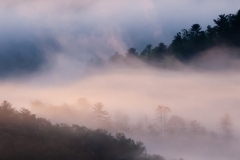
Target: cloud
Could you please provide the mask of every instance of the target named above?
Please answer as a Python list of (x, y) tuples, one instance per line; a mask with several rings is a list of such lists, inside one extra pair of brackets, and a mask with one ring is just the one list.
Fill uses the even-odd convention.
[(56, 30), (63, 29), (67, 32), (77, 34), (95, 33), (97, 29), (103, 34), (108, 34), (103, 30), (114, 30), (115, 27), (119, 27), (121, 30), (122, 37), (127, 45), (134, 45), (139, 48), (148, 41), (151, 43), (157, 44), (161, 41), (165, 41), (169, 44), (174, 34), (183, 28), (187, 28), (194, 23), (201, 23), (205, 28), (207, 24), (213, 24), (212, 18), (216, 18), (217, 15), (225, 13), (233, 13), (238, 10), (237, 1), (235, 0), (231, 0), (231, 3), (222, 0), (220, 1), (213, 1), (185, 0), (180, 2), (176, 1), (170, 1), (162, 0), (158, 1), (154, 0), (140, 0), (142, 1), (134, 0), (133, 1), (121, 0), (112, 1), (106, 0), (101, 1), (85, 0), (80, 2), (75, 0), (69, 0), (69, 2), (52, 0), (49, 1), (45, 0), (28, 1), (24, 0), (20, 1), (13, 0), (11, 1), (0, 1), (2, 10), (8, 11), (12, 13), (18, 14), (22, 17), (28, 19), (33, 22), (43, 22), (42, 25), (46, 25), (51, 28), (58, 29)]
[(4, 34), (0, 34), (0, 78), (3, 78), (7, 76), (22, 75), (26, 75), (26, 74), (35, 72), (39, 70), (43, 67), (44, 64), (47, 64), (48, 60), (47, 57), (51, 54), (59, 49), (58, 43), (55, 40), (55, 39), (50, 36), (44, 36), (40, 37), (32, 35), (29, 33), (18, 33), (12, 34), (6, 33)]
[[(170, 45), (173, 36), (183, 28), (188, 28), (195, 23), (199, 23), (203, 29), (209, 24), (213, 24), (213, 20), (220, 14), (234, 13), (239, 9), (238, 0), (214, 0), (210, 1), (204, 0), (185, 0), (179, 1), (157, 0), (103, 0), (99, 1), (91, 0), (0, 0), (0, 78), (15, 77), (0, 82), (0, 97), (11, 102), (15, 108), (27, 107), (38, 115), (59, 122), (86, 124), (89, 122), (80, 120), (81, 112), (76, 103), (77, 98), (86, 97), (91, 106), (98, 102), (102, 102), (105, 109), (113, 116), (116, 110), (125, 114), (129, 115), (129, 123), (134, 123), (146, 114), (152, 120), (154, 119), (156, 106), (160, 105), (169, 106), (172, 111), (169, 115), (176, 114), (188, 120), (196, 119), (209, 129), (218, 130), (219, 118), (227, 112), (231, 114), (234, 124), (235, 133), (239, 134), (239, 96), (240, 92), (239, 83), (240, 78), (238, 73), (239, 61), (231, 59), (220, 52), (240, 52), (227, 49), (217, 48), (207, 51), (207, 58), (203, 56), (190, 65), (194, 66), (199, 65), (207, 70), (193, 70), (170, 59), (167, 63), (178, 67), (169, 69), (157, 69), (139, 65), (135, 69), (126, 66), (114, 67), (110, 66), (98, 73), (89, 76), (82, 76), (85, 64), (89, 59), (99, 57), (107, 59), (117, 51), (121, 54), (125, 54), (126, 50), (131, 47), (135, 47), (140, 52), (149, 43), (155, 46), (161, 41)], [(36, 100), (41, 100), (46, 104), (42, 108), (31, 108), (30, 103)], [(148, 143), (151, 150), (157, 149), (156, 154), (159, 150), (159, 143)], [(211, 58), (211, 54), (218, 55), (218, 59), (213, 62)], [(224, 68), (215, 72), (211, 71), (211, 67)], [(166, 152), (171, 156), (174, 152)], [(17, 79), (16, 75), (23, 75)], [(229, 67), (229, 71), (224, 69)], [(178, 154), (183, 156), (182, 152)]]
[[(112, 121), (119, 121), (123, 123), (125, 122), (116, 118), (116, 110), (119, 116), (128, 115), (124, 118), (133, 129), (147, 117), (148, 123), (154, 124), (156, 116), (155, 112), (157, 105), (170, 106), (171, 112), (167, 114), (167, 121), (173, 115), (177, 115), (184, 118), (188, 127), (190, 121), (195, 119), (201, 123), (209, 132), (214, 131), (221, 135), (220, 126), (219, 128), (220, 117), (226, 113), (230, 114), (232, 119), (234, 135), (239, 139), (240, 128), (239, 127), (239, 106), (240, 102), (239, 97), (240, 91), (239, 82), (240, 78), (238, 71), (228, 70), (217, 72), (208, 71), (210, 72), (191, 70), (193, 69), (178, 70), (156, 69), (144, 66), (136, 68), (128, 68), (124, 66), (117, 69), (105, 70), (101, 73), (76, 79), (70, 83), (56, 84), (59, 80), (69, 78), (67, 77), (61, 77), (48, 84), (43, 83), (53, 79), (47, 75), (39, 75), (32, 78), (14, 82), (10, 81), (0, 83), (0, 97), (4, 100), (10, 101), (14, 107), (19, 108), (24, 107), (29, 109), (39, 117), (44, 117), (54, 122), (60, 123), (77, 124), (95, 128), (96, 124), (92, 120), (91, 114), (93, 105), (102, 101), (105, 110), (109, 113)], [(239, 141), (236, 140), (236, 147), (225, 146), (228, 153), (222, 152), (222, 145), (210, 145), (209, 139), (206, 140), (198, 139), (192, 144), (181, 142), (181, 138), (168, 141), (161, 141), (158, 137), (130, 135), (130, 137), (143, 141), (147, 147), (149, 152), (161, 154), (170, 159), (182, 157), (187, 158), (194, 156), (207, 159), (205, 152), (215, 153), (213, 155), (209, 155), (209, 159), (219, 158), (218, 156), (226, 158), (236, 159), (240, 155), (235, 148), (239, 148)], [(44, 104), (32, 107), (30, 102), (33, 102), (38, 99)], [(83, 99), (79, 102), (80, 96), (87, 99)], [(139, 135), (140, 132), (133, 132)]]
[[(100, 57), (105, 59), (117, 52), (124, 54), (128, 48), (135, 47), (140, 52), (149, 43), (155, 46), (161, 41), (169, 44), (175, 34), (183, 28), (189, 28), (193, 23), (197, 23), (201, 24), (203, 28), (212, 23), (214, 18), (217, 18), (217, 15), (225, 13), (234, 13), (239, 9), (236, 0), (231, 0), (231, 3), (222, 0), (218, 1), (192, 0), (177, 1), (157, 0), (135, 0), (131, 1), (125, 0), (119, 0), (113, 1), (105, 0), (101, 1), (87, 0), (78, 1), (74, 0), (65, 1), (61, 0), (37, 0), (33, 1), (25, 0), (10, 0), (8, 1), (0, 0), (0, 25), (8, 30), (0, 29), (0, 34), (5, 34), (4, 38), (8, 39), (10, 37), (14, 42), (25, 46), (28, 42), (28, 49), (33, 51), (39, 61), (21, 67), (24, 68), (39, 68), (40, 64), (47, 60), (43, 53), (46, 47), (52, 44), (40, 45), (34, 41), (37, 40), (44, 41), (45, 35), (50, 35), (53, 40), (58, 42), (61, 47), (61, 51), (58, 51), (61, 57), (65, 57), (66, 61), (77, 60), (81, 67), (85, 62), (94, 57)], [(12, 38), (19, 35), (23, 32), (35, 36), (35, 40), (29, 38), (21, 40)], [(22, 50), (19, 48), (11, 48), (11, 51), (23, 58)], [(29, 61), (33, 61), (30, 56), (26, 56), (21, 60), (23, 61), (29, 58)], [(3, 50), (9, 50), (10, 47), (5, 46)], [(14, 63), (18, 64), (19, 62), (13, 58)], [(15, 70), (13, 66), (9, 71)], [(7, 43), (3, 39), (1, 43)], [(5, 65), (5, 67), (10, 68), (10, 66)], [(75, 63), (71, 68), (75, 67)]]

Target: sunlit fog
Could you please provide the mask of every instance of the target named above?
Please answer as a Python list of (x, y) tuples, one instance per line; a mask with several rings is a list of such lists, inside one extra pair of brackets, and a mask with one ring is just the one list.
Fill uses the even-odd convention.
[[(23, 127), (11, 130), (11, 126), (17, 126), (23, 121), (21, 116), (32, 116), (38, 125), (43, 122), (47, 126), (55, 127), (56, 131), (47, 128), (42, 137), (60, 132), (56, 128), (71, 128), (71, 134), (75, 134), (78, 127), (83, 126), (90, 130), (81, 129), (88, 134), (99, 134), (97, 129), (103, 129), (100, 133), (110, 132), (119, 141), (125, 137), (133, 139), (140, 151), (128, 153), (137, 160), (156, 160), (239, 160), (240, 134), (240, 27), (240, 14), (238, 1), (209, 1), (186, 0), (179, 2), (171, 2), (164, 0), (117, 1), (104, 0), (100, 2), (89, 0), (78, 1), (74, 0), (67, 1), (45, 0), (30, 1), (26, 0), (12, 0), (6, 1), (0, 0), (0, 114), (0, 160), (2, 155), (6, 160), (10, 160), (10, 153), (15, 153), (14, 148), (18, 148), (17, 155), (34, 159), (29, 153), (45, 153), (43, 148), (32, 151), (29, 142), (36, 142), (37, 146), (41, 146), (35, 138), (41, 135), (41, 127), (36, 131), (29, 129), (30, 133), (37, 133), (37, 136), (29, 136), (26, 131), (16, 141), (12, 137), (20, 135), (20, 130), (28, 129)], [(86, 145), (78, 156), (91, 160), (90, 155), (96, 159), (104, 159), (100, 149), (92, 149), (98, 147), (98, 141), (94, 146)], [(46, 159), (57, 156), (58, 150), (53, 149), (44, 155)], [(59, 146), (54, 144), (54, 139), (50, 136), (50, 140), (43, 139), (48, 142), (51, 149)], [(60, 151), (66, 151), (66, 156), (74, 153), (61, 148)], [(118, 150), (105, 155), (114, 157)], [(24, 144), (26, 152), (20, 149), (19, 144)], [(32, 121), (28, 118), (23, 124)], [(89, 142), (78, 142), (82, 145)], [(94, 141), (94, 136), (88, 136)], [(84, 152), (90, 148), (93, 150)]]

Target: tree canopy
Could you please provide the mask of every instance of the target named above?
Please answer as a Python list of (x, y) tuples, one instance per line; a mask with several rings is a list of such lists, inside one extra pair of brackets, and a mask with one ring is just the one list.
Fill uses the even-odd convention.
[[(166, 46), (162, 41), (155, 47), (149, 44), (139, 54), (136, 48), (131, 48), (127, 50), (126, 58), (132, 57), (136, 57), (147, 62), (155, 62), (153, 63), (159, 62), (165, 58), (169, 56), (175, 57), (177, 59), (185, 63), (189, 62), (193, 59), (202, 55), (204, 51), (213, 47), (219, 46), (240, 47), (240, 10), (235, 14), (222, 14), (212, 21), (216, 24), (214, 26), (208, 25), (206, 30), (202, 30), (201, 24), (194, 24), (188, 29), (183, 29), (174, 36), (172, 41), (170, 45)], [(116, 53), (111, 59), (115, 59), (117, 58), (122, 59), (122, 57), (118, 57), (117, 57)]]
[[(141, 141), (136, 142), (130, 138), (126, 138), (124, 134), (118, 132), (115, 137), (107, 131), (102, 129), (91, 130), (83, 126), (74, 125), (70, 126), (64, 123), (58, 124), (53, 124), (49, 121), (43, 118), (38, 118), (27, 109), (23, 108), (19, 111), (13, 108), (9, 102), (5, 101), (0, 105), (0, 154), (1, 160), (25, 160), (29, 159), (34, 160), (78, 160), (82, 159), (87, 160), (164, 160), (164, 158), (160, 156), (147, 154), (145, 147)], [(99, 104), (95, 105), (99, 107)]]

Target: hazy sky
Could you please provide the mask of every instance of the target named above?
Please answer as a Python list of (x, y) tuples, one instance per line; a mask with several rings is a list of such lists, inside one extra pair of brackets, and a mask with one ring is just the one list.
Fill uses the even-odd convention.
[[(229, 52), (240, 52), (233, 49), (214, 48), (206, 52), (208, 57), (192, 62), (203, 68), (209, 65), (213, 68), (221, 69), (216, 72), (195, 70), (171, 61), (166, 63), (176, 66), (177, 70), (156, 69), (142, 65), (134, 69), (121, 66), (111, 70), (104, 70), (100, 73), (89, 76), (78, 78), (84, 70), (84, 63), (94, 57), (108, 58), (117, 51), (123, 55), (129, 47), (135, 47), (140, 52), (148, 44), (155, 46), (161, 42), (169, 45), (175, 34), (184, 28), (189, 29), (192, 24), (199, 23), (204, 30), (208, 24), (214, 25), (213, 20), (220, 14), (236, 13), (240, 8), (239, 0), (126, 0), (0, 0), (0, 102), (7, 99), (17, 108), (25, 107), (32, 109), (38, 116), (42, 116), (54, 121), (74, 123), (80, 114), (76, 108), (76, 100), (81, 97), (87, 98), (92, 105), (101, 101), (112, 116), (118, 110), (128, 113), (132, 122), (145, 114), (152, 119), (155, 114), (155, 108), (159, 105), (169, 106), (172, 110), (171, 115), (179, 115), (188, 120), (198, 119), (205, 127), (219, 131), (219, 118), (227, 112), (232, 116), (234, 133), (240, 134), (239, 121), (240, 89), (239, 60), (233, 60), (226, 56)], [(31, 108), (30, 102), (40, 100), (52, 107), (47, 107), (39, 110)], [(66, 114), (66, 108), (69, 113), (75, 113), (75, 117), (70, 114)], [(15, 77), (20, 75), (20, 79)]]
[[(213, 0), (209, 1), (205, 0), (184, 0), (180, 1), (156, 0), (103, 0), (99, 1), (93, 0), (33, 0), (0, 0), (0, 50), (1, 68), (7, 68), (11, 73), (19, 68), (25, 72), (31, 72), (42, 67), (42, 64), (47, 64), (47, 62), (52, 62), (52, 57), (58, 64), (61, 59), (67, 59), (65, 63), (75, 64), (81, 66), (83, 62), (89, 59), (94, 55), (106, 58), (117, 51), (124, 54), (128, 48), (135, 47), (140, 51), (149, 43), (156, 45), (161, 41), (169, 45), (175, 34), (183, 28), (188, 28), (195, 23), (199, 23), (204, 29), (209, 24), (213, 24), (213, 20), (220, 14), (236, 13), (240, 7), (239, 0)], [(10, 62), (11, 56), (14, 60), (7, 65), (2, 62)], [(0, 69), (1, 75), (7, 75), (6, 70), (4, 74)], [(20, 63), (25, 65), (21, 67)]]
[[(31, 85), (31, 93), (35, 89), (38, 94), (40, 88), (46, 84), (46, 88), (53, 85), (62, 84), (69, 80), (79, 84), (79, 77), (84, 69), (84, 63), (92, 57), (96, 55), (100, 57), (106, 58), (118, 51), (124, 54), (129, 47), (136, 47), (140, 49), (149, 43), (156, 44), (161, 41), (169, 44), (174, 35), (183, 28), (189, 28), (192, 24), (197, 23), (201, 24), (203, 28), (208, 24), (213, 24), (212, 20), (220, 14), (236, 13), (240, 6), (237, 0), (223, 1), (225, 0), (212, 0), (211, 2), (204, 0), (186, 0), (178, 1), (156, 0), (116, 0), (112, 1), (108, 0), (97, 1), (91, 0), (37, 0), (33, 1), (29, 0), (0, 0), (0, 79), (17, 75), (24, 75), (22, 79), (12, 80), (6, 84), (12, 84), (21, 83)], [(153, 103), (152, 97), (161, 93), (150, 86), (157, 86), (157, 82), (156, 78), (160, 78), (165, 74), (148, 76), (148, 72), (142, 70), (135, 75), (129, 74), (127, 69), (125, 74), (116, 72), (119, 76), (119, 82), (114, 79), (112, 87), (116, 87), (113, 93), (109, 92), (112, 95), (123, 95), (125, 91), (133, 95), (137, 92), (144, 95), (147, 93)], [(177, 74), (169, 77), (166, 92), (170, 86), (177, 85), (178, 81), (170, 83), (169, 79), (183, 78), (183, 87), (181, 83), (179, 87), (195, 89), (191, 86), (192, 79), (187, 80), (188, 74), (180, 72)], [(143, 90), (138, 91), (140, 85), (135, 88), (131, 80), (141, 75), (149, 82), (156, 83), (156, 85), (146, 86)], [(95, 78), (98, 80), (98, 75), (90, 80), (89, 86), (85, 84), (85, 79), (80, 80), (85, 86), (80, 89), (85, 91), (89, 90), (94, 92), (83, 94), (80, 96), (88, 98), (96, 92), (92, 88), (99, 82), (94, 82)], [(222, 53), (218, 53), (218, 57), (217, 61), (211, 61), (210, 65), (220, 66), (225, 67), (238, 62), (228, 61), (226, 57), (219, 58)], [(229, 91), (228, 95), (235, 100), (238, 90), (232, 87)], [(15, 98), (9, 93), (3, 99), (7, 99), (24, 98), (18, 95)], [(128, 90), (121, 90), (121, 82), (128, 86), (133, 86)], [(108, 99), (108, 92), (104, 92), (102, 96), (98, 101)], [(175, 90), (169, 94), (176, 100), (181, 99), (181, 95), (174, 96)], [(26, 95), (25, 103), (33, 100), (39, 96), (30, 97)], [(3, 93), (10, 87), (5, 84), (10, 79), (5, 79), (5, 82), (1, 85), (6, 86)], [(106, 88), (108, 84), (101, 84), (100, 92)], [(236, 85), (240, 82), (237, 74), (234, 78)], [(218, 88), (210, 88), (209, 93), (218, 91)], [(203, 80), (209, 81), (209, 77), (204, 74)], [(196, 76), (199, 78), (193, 79), (193, 83), (198, 82), (200, 77)], [(193, 106), (194, 102), (188, 102), (188, 106)], [(112, 81), (112, 78), (106, 78), (106, 82)], [(193, 91), (191, 89), (187, 95), (191, 96)], [(130, 75), (134, 76), (125, 82), (124, 79), (128, 79)], [(220, 52), (215, 49), (208, 52)], [(65, 87), (61, 93), (65, 96)], [(33, 73), (25, 78), (26, 73)], [(80, 97), (79, 92), (74, 98)], [(232, 88), (234, 94), (229, 94)], [(214, 73), (213, 78), (219, 76)], [(100, 77), (108, 75), (103, 73)], [(223, 52), (231, 52), (228, 50), (224, 51), (220, 49)], [(200, 88), (197, 83), (195, 88)], [(227, 86), (224, 82), (223, 88)], [(138, 83), (138, 78), (134, 81)], [(181, 92), (181, 88), (176, 91)], [(216, 103), (216, 98), (212, 101)], [(35, 72), (41, 70), (44, 72)], [(10, 89), (11, 92), (16, 89)], [(44, 99), (44, 93), (41, 99)], [(117, 100), (113, 103), (119, 103)], [(139, 82), (141, 84), (146, 82)]]

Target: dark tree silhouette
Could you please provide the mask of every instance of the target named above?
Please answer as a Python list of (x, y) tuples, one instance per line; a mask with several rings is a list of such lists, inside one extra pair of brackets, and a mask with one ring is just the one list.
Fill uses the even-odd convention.
[(152, 45), (150, 44), (148, 44), (145, 48), (141, 53), (141, 55), (140, 53), (141, 58), (145, 58), (146, 60), (148, 58), (152, 51)]
[(206, 43), (206, 36), (205, 32), (201, 30), (201, 26), (198, 24), (193, 24), (189, 30), (185, 29), (184, 29), (175, 36), (174, 37), (174, 38), (171, 45), (170, 44), (170, 49), (177, 58), (184, 62), (187, 61), (191, 60), (193, 58), (198, 55), (198, 53), (202, 51), (207, 48)]
[(135, 48), (132, 48), (128, 49), (126, 56), (130, 56), (131, 57), (132, 56), (137, 57), (138, 55), (138, 53)]
[(160, 44), (154, 48), (150, 54), (150, 59), (158, 61), (162, 59), (166, 56), (167, 51), (167, 47), (164, 43), (160, 42), (162, 43), (158, 43)]
[(232, 16), (233, 15), (228, 15), (222, 14), (224, 15), (218, 15), (220, 16), (216, 19), (214, 19), (215, 25), (216, 23), (215, 29), (216, 27), (217, 33), (218, 43), (228, 42), (228, 41), (230, 37), (230, 20)]
[(208, 25), (206, 31), (202, 30), (202, 28), (198, 23), (194, 24), (188, 29), (183, 29), (175, 35), (171, 43), (168, 47), (163, 43), (159, 43), (159, 45), (154, 47), (150, 44), (147, 45), (139, 55), (135, 48), (130, 48), (127, 52), (125, 57), (120, 56), (117, 54), (113, 55), (110, 59), (110, 61), (118, 63), (121, 62), (130, 62), (123, 59), (134, 58), (132, 57), (138, 58), (150, 64), (161, 63), (164, 58), (169, 56), (176, 58), (182, 62), (187, 63), (195, 58), (200, 56), (204, 54), (203, 51), (207, 51), (206, 50), (216, 46), (229, 46), (240, 47), (240, 10), (235, 14), (227, 14), (229, 15), (223, 14), (218, 16), (214, 21), (215, 25), (213, 26)]
[(124, 56), (123, 56), (117, 52), (112, 56), (110, 57), (109, 61), (112, 63), (123, 63), (124, 61)]
[(216, 43), (217, 32), (216, 27), (211, 27), (211, 25), (208, 25), (206, 31), (205, 30), (206, 36), (206, 47), (209, 47), (207, 48), (214, 46)]
[(240, 47), (240, 9), (235, 15), (231, 16), (231, 28), (230, 33), (231, 43), (235, 46)]

